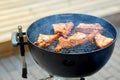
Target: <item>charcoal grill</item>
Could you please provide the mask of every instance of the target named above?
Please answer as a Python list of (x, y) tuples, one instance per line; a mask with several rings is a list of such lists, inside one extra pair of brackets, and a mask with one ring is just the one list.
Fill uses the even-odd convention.
[[(86, 79), (83, 77), (89, 76), (97, 72), (98, 71), (107, 63), (111, 56), (113, 51), (116, 39), (117, 33), (115, 27), (109, 22), (104, 19), (97, 17), (89, 15), (83, 14), (74, 14), (69, 13), (67, 14), (58, 14), (45, 17), (38, 20), (32, 23), (28, 28), (26, 32), (22, 32), (22, 27), (20, 26), (18, 26), (18, 32), (14, 32), (12, 35), (12, 42), (13, 46), (20, 46), (21, 56), (22, 56), (23, 68), (23, 72), (22, 76), (23, 78), (27, 78), (27, 68), (25, 60), (25, 52), (24, 45), (28, 45), (29, 47), (29, 49), (33, 58), (36, 62), (39, 65), (51, 75), (53, 75), (49, 77), (55, 76), (66, 77), (74, 78), (72, 77), (78, 77), (82, 80)], [(55, 23), (67, 22), (71, 22), (70, 21), (74, 23), (74, 28), (80, 23), (98, 23), (103, 26), (104, 29), (103, 34), (109, 37), (111, 37), (115, 40), (113, 42), (104, 48), (100, 49), (99, 49), (94, 45), (90, 47), (89, 45), (77, 46), (73, 48), (64, 50), (59, 53), (55, 53), (52, 49), (51, 47), (45, 48), (46, 49), (40, 48), (39, 48), (35, 45), (33, 43), (37, 38), (40, 33), (45, 34), (52, 34), (53, 32), (51, 25)], [(28, 41), (26, 42), (24, 42), (24, 35), (26, 36)], [(70, 50), (73, 49), (72, 51)], [(72, 32), (71, 33), (72, 35)]]

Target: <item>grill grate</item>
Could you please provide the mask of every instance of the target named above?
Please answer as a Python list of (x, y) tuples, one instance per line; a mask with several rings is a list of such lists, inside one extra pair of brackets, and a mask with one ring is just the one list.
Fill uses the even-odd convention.
[[(86, 52), (91, 52), (96, 50), (99, 49), (96, 45), (95, 42), (92, 44), (89, 43), (91, 42), (87, 42), (87, 43), (73, 47), (71, 48), (63, 49), (58, 53), (69, 54), (74, 54), (78, 53), (76, 54), (80, 53), (78, 54), (82, 53), (82, 54)], [(57, 41), (56, 41), (51, 44), (52, 45), (46, 48), (43, 48), (48, 51), (54, 52), (54, 49), (57, 43)], [(107, 31), (109, 30), (103, 29), (102, 34), (108, 37), (114, 38), (112, 34), (109, 32)], [(72, 36), (73, 32), (72, 30), (70, 36), (71, 34)]]

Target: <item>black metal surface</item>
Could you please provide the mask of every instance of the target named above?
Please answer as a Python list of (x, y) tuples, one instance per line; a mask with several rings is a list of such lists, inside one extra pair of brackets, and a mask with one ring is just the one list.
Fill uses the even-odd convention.
[[(47, 71), (52, 75), (54, 75), (64, 77), (83, 77), (88, 76), (92, 74), (93, 74), (99, 70), (106, 64), (110, 57), (113, 51), (116, 38), (117, 33), (113, 25), (110, 25), (112, 24), (108, 22), (103, 19), (96, 17), (88, 15), (80, 14), (62, 14), (58, 15), (55, 15), (44, 18), (41, 19), (33, 23), (27, 30), (27, 37), (30, 43), (29, 45), (30, 47), (30, 51), (35, 61)], [(80, 22), (85, 23), (97, 23), (101, 24), (104, 28), (104, 30), (108, 31), (111, 35), (106, 35), (113, 38), (114, 38), (114, 42), (108, 46), (102, 49), (98, 49), (85, 52), (84, 51), (82, 52), (80, 51), (76, 53), (75, 52), (67, 53), (55, 53), (52, 51), (47, 50), (38, 48), (38, 47), (33, 44), (33, 43), (37, 38), (39, 33), (47, 34), (51, 34), (53, 30), (51, 26), (54, 23), (67, 22), (71, 21), (73, 22), (75, 26), (74, 27), (80, 23)], [(104, 35), (105, 35), (108, 33), (104, 31)], [(83, 47), (81, 48), (85, 49), (88, 47)], [(91, 48), (90, 46), (89, 48)]]
[[(107, 62), (112, 54), (114, 47), (116, 39), (117, 32), (116, 32), (115, 28), (112, 24), (105, 20), (100, 18), (88, 15), (82, 14), (58, 14), (60, 15), (55, 15), (46, 17), (39, 20), (30, 25), (27, 30), (26, 33), (27, 38), (29, 42), (29, 47), (31, 54), (36, 62), (50, 74), (53, 75), (64, 77), (83, 77), (91, 75), (100, 70)], [(109, 34), (107, 35), (107, 32), (103, 32), (105, 33), (103, 34), (113, 38), (115, 38), (114, 39), (113, 43), (112, 43), (106, 47), (102, 49), (97, 49), (84, 52), (86, 51), (82, 51), (78, 49), (78, 52), (72, 51), (74, 52), (69, 52), (69, 51), (65, 53), (64, 52), (56, 53), (48, 49), (43, 49), (39, 48), (35, 45), (33, 43), (37, 38), (40, 33), (45, 34), (52, 34), (53, 32), (53, 30), (51, 26), (54, 23), (67, 22), (71, 21), (75, 24), (74, 27), (80, 23), (97, 23), (101, 24), (104, 28), (104, 29), (110, 33), (110, 36)], [(85, 49), (89, 46), (84, 46), (81, 48)], [(80, 47), (82, 46), (78, 46), (78, 48)], [(89, 47), (90, 49), (92, 48), (90, 47)], [(75, 50), (77, 49), (75, 48), (74, 48)], [(71, 33), (73, 33), (72, 31)]]
[(85, 80), (85, 78), (80, 78), (80, 80)]
[[(64, 77), (84, 77), (92, 74), (96, 72), (104, 66), (109, 59), (112, 53), (112, 52), (114, 45), (114, 44), (110, 46), (105, 49), (103, 49), (99, 51), (94, 52), (86, 54), (57, 54), (50, 52), (42, 50), (41, 50), (38, 48), (37, 48), (31, 44), (30, 45), (30, 51), (33, 57), (38, 64), (47, 71), (50, 73), (48, 74)], [(69, 64), (69, 62), (66, 66), (64, 63), (66, 62), (64, 62), (65, 60), (69, 61), (74, 62), (74, 65)]]

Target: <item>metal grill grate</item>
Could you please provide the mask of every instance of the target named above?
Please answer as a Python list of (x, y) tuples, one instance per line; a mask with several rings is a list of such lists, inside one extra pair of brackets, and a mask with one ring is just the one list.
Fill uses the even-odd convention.
[[(92, 45), (90, 42), (87, 42), (87, 43), (73, 47), (65, 49), (63, 49), (58, 53), (71, 54), (76, 54), (77, 53), (78, 54), (88, 52), (90, 52), (100, 49), (96, 46), (95, 41)], [(54, 52), (54, 49), (57, 43), (57, 41), (56, 41), (52, 44), (50, 44), (52, 45), (46, 48), (44, 48), (45, 50)], [(102, 34), (108, 37), (114, 38), (112, 34), (109, 32), (107, 31), (109, 30), (103, 29)], [(70, 34), (72, 35), (74, 33)], [(74, 31), (70, 31), (72, 32)]]

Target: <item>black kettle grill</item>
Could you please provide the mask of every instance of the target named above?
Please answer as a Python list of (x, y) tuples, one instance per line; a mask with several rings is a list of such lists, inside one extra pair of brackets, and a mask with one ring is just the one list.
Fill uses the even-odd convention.
[[(115, 27), (109, 22), (105, 20), (104, 19), (89, 15), (83, 14), (74, 14), (69, 13), (67, 14), (60, 14), (48, 16), (40, 19), (31, 24), (28, 28), (26, 32), (22, 32), (22, 28), (20, 25), (18, 28), (19, 32), (14, 32), (12, 35), (12, 42), (13, 46), (20, 46), (21, 53), (23, 64), (23, 75), (22, 75), (25, 79), (27, 76), (27, 68), (25, 60), (25, 53), (24, 45), (28, 44), (30, 52), (32, 56), (38, 65), (39, 65), (51, 75), (55, 76), (66, 77), (78, 77), (82, 79), (80, 80), (84, 80), (83, 76), (84, 77), (89, 76), (97, 72), (98, 71), (107, 63), (111, 56), (113, 51), (116, 39), (117, 33)], [(39, 48), (35, 45), (33, 43), (37, 38), (40, 33), (45, 34), (52, 34), (53, 32), (51, 25), (55, 23), (67, 22), (71, 22), (70, 21), (74, 23), (74, 28), (80, 23), (98, 23), (103, 26), (104, 29), (103, 34), (107, 36), (111, 37), (115, 40), (113, 42), (106, 47), (101, 49), (96, 49), (96, 47), (88, 46), (89, 45), (83, 46), (78, 46), (73, 48), (67, 49), (64, 50), (59, 53), (55, 53), (52, 48), (53, 47), (49, 47), (45, 49), (41, 48)], [(26, 36), (28, 41), (26, 42), (25, 43), (23, 37), (24, 35)]]

